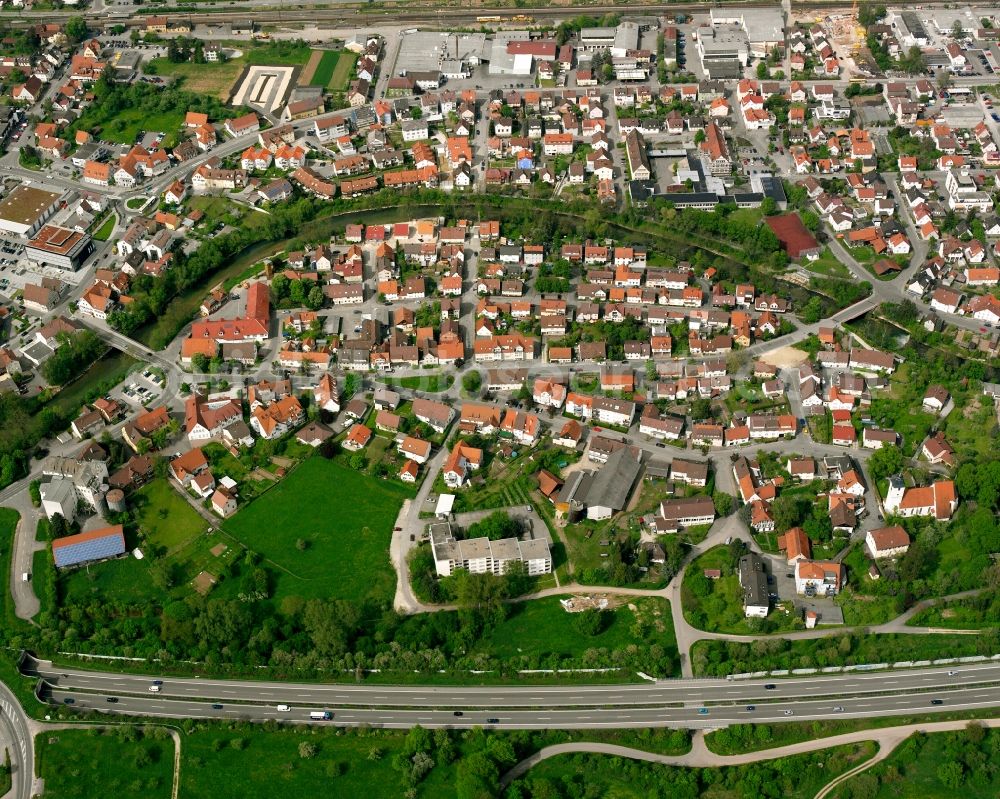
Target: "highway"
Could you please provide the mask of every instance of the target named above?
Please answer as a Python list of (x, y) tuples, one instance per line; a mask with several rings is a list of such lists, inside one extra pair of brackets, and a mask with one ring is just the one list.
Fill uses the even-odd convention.
[[(987, 662), (958, 666), (871, 672), (763, 680), (688, 679), (617, 685), (467, 687), (463, 686), (400, 686), (369, 684), (321, 684), (218, 680), (199, 678), (164, 678), (158, 698), (185, 698), (190, 700), (326, 704), (344, 706), (437, 707), (552, 707), (630, 705), (842, 696), (977, 685), (1000, 682), (1000, 663)], [(22, 671), (29, 676), (41, 676), (53, 687), (108, 694), (146, 694), (153, 678), (149, 676), (54, 668), (44, 661), (31, 668), (30, 661)]]
[[(164, 677), (157, 693), (149, 691), (153, 677), (53, 667), (51, 663), (26, 659), (22, 673), (45, 679), (44, 693), (50, 702), (106, 712), (174, 718), (195, 717), (227, 719), (309, 721), (310, 711), (329, 710), (335, 714), (334, 723), (349, 725), (365, 724), (404, 728), (419, 724), (431, 726), (469, 726), (495, 724), (516, 728), (650, 726), (702, 727), (751, 722), (898, 715), (915, 712), (948, 711), (1000, 706), (1000, 663), (989, 662), (941, 667), (762, 680), (682, 679), (622, 685), (545, 686), (400, 686), (361, 684), (312, 684)], [(288, 705), (291, 710), (279, 711), (277, 705)]]
[[(730, 724), (877, 717), (941, 711), (975, 710), (1000, 705), (1000, 686), (976, 686), (933, 692), (839, 698), (791, 700), (762, 703), (710, 704), (690, 701), (686, 706), (648, 706), (644, 697), (642, 706), (513, 709), (507, 708), (467, 708), (451, 696), (452, 689), (441, 690), (439, 703), (447, 702), (448, 709), (338, 707), (336, 703), (311, 703), (283, 697), (288, 711), (277, 710), (277, 704), (229, 704), (220, 700), (218, 709), (208, 702), (157, 695), (119, 696), (116, 703), (108, 703), (106, 696), (75, 689), (52, 688), (47, 695), (52, 704), (65, 704), (68, 698), (75, 708), (120, 714), (173, 718), (202, 718), (235, 720), (309, 722), (311, 711), (328, 710), (333, 712), (332, 723), (345, 726), (365, 725), (405, 729), (417, 725), (432, 727), (458, 727), (489, 726), (520, 729), (567, 728), (676, 727), (694, 729), (725, 726)], [(931, 699), (941, 699), (942, 705), (931, 705)]]

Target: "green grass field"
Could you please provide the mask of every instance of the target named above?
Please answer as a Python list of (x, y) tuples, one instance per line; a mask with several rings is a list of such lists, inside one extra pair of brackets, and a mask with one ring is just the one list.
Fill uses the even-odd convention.
[(0, 562), (4, 567), (5, 576), (0, 578), (0, 588), (3, 592), (2, 604), (4, 611), (4, 618), (10, 628), (16, 625), (18, 621), (15, 615), (14, 601), (8, 583), (12, 568), (11, 563), (14, 545), (14, 537), (20, 517), (18, 511), (8, 508), (0, 508)]
[(98, 241), (107, 241), (110, 237), (115, 225), (115, 218), (114, 214), (110, 214), (98, 229), (93, 234), (93, 238)]
[(400, 378), (390, 378), (382, 380), (388, 385), (397, 385), (409, 389), (435, 393), (445, 391), (454, 384), (454, 375), (429, 373), (425, 375), (411, 376)]
[[(404, 791), (399, 774), (388, 765), (392, 758), (402, 748), (403, 734), (389, 734), (369, 738), (352, 735), (338, 735), (334, 729), (281, 729), (264, 732), (255, 730), (239, 731), (211, 728), (186, 737), (183, 744), (184, 765), (181, 776), (180, 795), (189, 799), (272, 799), (276, 796), (300, 797), (313, 796), (364, 796), (368, 799), (386, 799), (402, 796)], [(297, 749), (302, 742), (313, 743), (318, 750), (310, 760), (301, 758)], [(370, 759), (369, 754), (376, 747), (383, 753), (377, 761)], [(234, 748), (233, 739), (240, 739), (247, 744), (245, 749)]]
[(187, 502), (170, 483), (167, 478), (158, 478), (143, 486), (137, 493), (133, 503), (139, 528), (151, 543), (164, 547), (169, 551), (184, 544), (194, 537), (207, 530), (209, 525)]
[(166, 799), (171, 796), (174, 750), (174, 744), (164, 731), (152, 732), (147, 735), (132, 728), (137, 734), (136, 739), (126, 741), (122, 735), (100, 730), (72, 730), (62, 729), (39, 734), (35, 737), (37, 774), (45, 780), (45, 796), (54, 799), (86, 799), (99, 796), (113, 796), (117, 799)]
[[(280, 483), (224, 523), (224, 528), (248, 547), (272, 562), (279, 576), (276, 591), (277, 598), (292, 595), (307, 597), (390, 600), (394, 590), (394, 575), (388, 555), (392, 529), (406, 492), (403, 486), (371, 478), (324, 459), (316, 457), (305, 461)], [(295, 547), (299, 538), (308, 543), (304, 551)]]
[(851, 275), (849, 269), (838, 260), (833, 254), (827, 246), (816, 261), (805, 261), (804, 265), (807, 270), (815, 273), (837, 278), (850, 279)]
[(245, 42), (234, 45), (244, 52), (242, 59), (245, 64), (256, 65), (291, 66), (302, 66), (307, 63), (311, 55), (312, 50), (305, 42), (297, 41), (276, 41), (272, 42), (255, 44), (248, 47)]
[[(671, 651), (677, 651), (668, 601), (658, 598), (639, 599), (635, 602), (636, 612), (624, 605), (610, 612), (611, 621), (598, 635), (590, 636), (579, 633), (573, 624), (574, 615), (566, 612), (559, 603), (560, 597), (548, 597), (514, 605), (505, 621), (478, 641), (476, 649), (497, 658), (506, 659), (522, 655), (556, 655), (566, 657), (580, 657), (587, 649), (596, 648), (621, 649), (633, 644), (658, 644)], [(633, 629), (637, 620), (642, 620), (645, 636), (637, 638)]]
[[(874, 743), (867, 742), (767, 762), (713, 769), (695, 770), (638, 762), (606, 755), (586, 754), (559, 755), (540, 762), (525, 775), (523, 782), (530, 786), (530, 798), (573, 796), (603, 797), (607, 799), (643, 799), (654, 796), (705, 797), (709, 799), (731, 799), (754, 796), (781, 796), (785, 799), (811, 799), (831, 779), (872, 756), (876, 750)], [(770, 789), (763, 793), (762, 786)]]
[(322, 55), (308, 85), (326, 87), (330, 82), (340, 59), (340, 54), (336, 51), (326, 51)]
[(101, 129), (101, 138), (111, 142), (131, 145), (135, 143), (139, 131), (160, 132), (166, 134), (162, 144), (166, 149), (175, 146), (179, 139), (179, 134), (185, 115), (184, 110), (172, 110), (151, 114), (140, 108), (128, 108), (123, 110)]
[(348, 51), (343, 51), (339, 55), (335, 68), (332, 73), (331, 77), (327, 84), (327, 88), (333, 91), (344, 91), (348, 87), (354, 66), (358, 59), (358, 55)]
[(59, 600), (61, 606), (85, 605), (96, 597), (104, 601), (139, 604), (165, 601), (167, 594), (152, 585), (147, 564), (130, 556), (123, 558), (76, 568), (59, 575)]
[(1000, 777), (995, 767), (997, 750), (1000, 746), (1000, 731), (980, 729), (925, 735), (914, 735), (901, 744), (885, 761), (843, 783), (830, 795), (835, 799), (853, 799), (861, 796), (876, 799), (981, 799), (995, 799), (1000, 793)]
[(227, 100), (234, 83), (241, 73), (247, 62), (241, 58), (225, 62), (208, 62), (201, 64), (190, 62), (174, 63), (165, 58), (157, 58), (150, 62), (154, 69), (156, 75), (181, 81), (184, 89), (197, 93), (210, 95), (224, 101)]

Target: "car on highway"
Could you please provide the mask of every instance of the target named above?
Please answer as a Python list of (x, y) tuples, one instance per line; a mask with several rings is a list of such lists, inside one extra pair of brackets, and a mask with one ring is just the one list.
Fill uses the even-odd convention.
[(947, 672), (947, 676), (952, 677), (957, 675), (959, 671), (953, 670), (951, 670)]
[(776, 684), (765, 684), (764, 686), (765, 690), (773, 690), (777, 688)]
[(756, 710), (756, 706), (754, 705), (747, 705), (745, 709), (749, 712), (752, 712)]
[(943, 705), (943, 700), (939, 699), (932, 699), (930, 704), (935, 706), (942, 705)]
[(158, 679), (152, 681), (152, 685), (158, 686), (162, 686), (163, 682), (162, 680)]
[(161, 691), (161, 687), (158, 685), (153, 684), (148, 687), (148, 691), (152, 693), (158, 693)]
[(707, 715), (709, 712), (708, 708), (704, 707), (699, 707), (698, 710), (699, 715)]
[(278, 704), (275, 709), (280, 712), (290, 712), (291, 708), (288, 704)]
[(486, 723), (493, 724), (497, 724), (501, 721), (497, 718), (488, 718)]
[(67, 705), (71, 705), (75, 704), (75, 699), (71, 697), (67, 697), (63, 699), (63, 703)]
[(117, 697), (112, 697), (110, 696), (106, 698), (106, 702), (111, 704), (115, 704), (119, 702), (119, 698)]
[(834, 712), (844, 712), (844, 707), (842, 706), (836, 706), (833, 708)]
[(464, 716), (464, 712), (456, 710), (457, 711), (453, 711), (453, 716), (457, 717), (461, 717)]
[(213, 710), (221, 710), (223, 709), (223, 705), (221, 704), (212, 704), (211, 706)]
[(789, 716), (793, 715), (793, 711), (791, 709), (787, 709), (783, 711), (784, 716)]

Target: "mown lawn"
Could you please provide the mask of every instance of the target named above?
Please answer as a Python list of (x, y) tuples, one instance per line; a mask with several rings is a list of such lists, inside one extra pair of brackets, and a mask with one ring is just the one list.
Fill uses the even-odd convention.
[(105, 221), (102, 224), (93, 234), (93, 238), (98, 241), (107, 241), (110, 237), (115, 225), (115, 218), (114, 214), (109, 214)]
[[(406, 492), (404, 487), (360, 474), (336, 463), (317, 457), (305, 461), (280, 483), (224, 523), (224, 528), (248, 547), (271, 561), (278, 575), (276, 597), (295, 595), (307, 597), (390, 600), (394, 591), (395, 579), (388, 553), (392, 530)], [(299, 539), (306, 543), (304, 550), (295, 546)]]
[(133, 502), (136, 521), (140, 530), (144, 532), (150, 542), (170, 550), (183, 544), (206, 530), (210, 526), (188, 503), (170, 483), (167, 478), (157, 478), (141, 488), (137, 493)]
[(133, 740), (125, 740), (121, 734), (98, 730), (74, 730), (62, 729), (39, 734), (35, 738), (37, 774), (45, 780), (45, 796), (53, 799), (88, 798), (111, 795), (117, 799), (166, 799), (171, 796), (174, 753), (174, 744), (164, 731), (145, 733), (132, 728)]
[(816, 261), (805, 261), (805, 268), (811, 272), (837, 278), (850, 279), (851, 275), (849, 269), (836, 258), (827, 246)]
[(395, 379), (386, 379), (383, 381), (389, 385), (397, 385), (408, 389), (434, 393), (444, 391), (451, 387), (454, 383), (454, 375), (430, 374), (425, 375), (411, 376)]

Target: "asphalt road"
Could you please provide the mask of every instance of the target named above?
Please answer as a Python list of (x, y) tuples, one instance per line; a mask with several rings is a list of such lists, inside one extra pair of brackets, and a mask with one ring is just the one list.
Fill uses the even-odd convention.
[(55, 690), (109, 696), (137, 695), (146, 702), (242, 702), (318, 706), (404, 708), (534, 708), (539, 708), (626, 707), (688, 703), (737, 702), (828, 697), (860, 696), (893, 692), (967, 689), (1000, 682), (1000, 663), (990, 662), (943, 667), (763, 680), (688, 679), (621, 685), (545, 686), (400, 686), (361, 684), (316, 684), (172, 678), (164, 678), (158, 694), (150, 695), (149, 689), (153, 678), (143, 675), (131, 675), (73, 669), (60, 670), (43, 661), (26, 667), (25, 674), (43, 677)]
[[(286, 698), (289, 711), (279, 711), (274, 704), (221, 704), (221, 709), (213, 709), (210, 703), (186, 699), (174, 699), (161, 695), (121, 696), (116, 703), (107, 703), (105, 695), (75, 690), (51, 689), (49, 701), (60, 705), (70, 698), (75, 708), (122, 714), (177, 718), (208, 718), (238, 720), (308, 722), (310, 711), (329, 710), (334, 713), (333, 723), (346, 726), (367, 725), (394, 728), (409, 728), (418, 724), (430, 727), (457, 727), (490, 726), (523, 729), (559, 728), (572, 729), (671, 726), (695, 729), (722, 726), (730, 724), (874, 717), (911, 714), (917, 712), (971, 710), (1000, 705), (1000, 686), (977, 686), (933, 693), (914, 693), (899, 695), (793, 700), (756, 704), (751, 711), (745, 703), (702, 706), (699, 702), (682, 707), (594, 707), (590, 708), (468, 709), (448, 696), (450, 709), (341, 708), (334, 704), (299, 702)], [(942, 698), (942, 705), (931, 705), (931, 699)]]
[(4, 684), (0, 682), (0, 724), (7, 728), (7, 738), (15, 743), (10, 750), (12, 773), (12, 789), (8, 796), (17, 799), (29, 799), (32, 794), (32, 784), (34, 772), (34, 760), (33, 739), (28, 718), (15, 696)]

